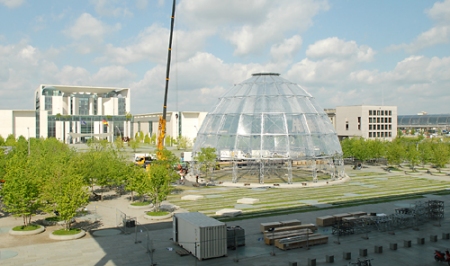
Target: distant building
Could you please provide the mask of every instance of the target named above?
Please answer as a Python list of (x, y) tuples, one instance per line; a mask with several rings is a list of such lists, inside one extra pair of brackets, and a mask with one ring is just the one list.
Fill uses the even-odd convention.
[(417, 132), (430, 133), (432, 134), (442, 132), (448, 132), (450, 129), (450, 114), (427, 114), (426, 112), (422, 112), (416, 115), (398, 115), (398, 129), (406, 132), (413, 130)]
[(374, 139), (393, 140), (397, 135), (397, 106), (375, 106), (361, 105), (359, 106), (340, 106), (336, 108), (336, 129), (339, 139), (357, 137), (362, 137), (366, 139)]
[[(166, 137), (171, 137), (175, 139), (179, 137), (186, 137), (192, 141), (197, 137), (198, 131), (204, 120), (206, 116), (207, 112), (195, 112), (184, 111), (172, 112), (168, 111), (166, 115)], [(133, 116), (133, 122), (131, 128), (134, 133), (141, 132), (150, 136), (158, 134), (159, 118), (163, 113), (149, 113), (147, 114), (139, 114)]]

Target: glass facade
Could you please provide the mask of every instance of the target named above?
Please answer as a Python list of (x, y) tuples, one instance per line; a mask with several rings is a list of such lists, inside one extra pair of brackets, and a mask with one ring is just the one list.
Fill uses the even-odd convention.
[(344, 174), (341, 166), (342, 150), (336, 133), (327, 114), (311, 95), (297, 84), (288, 81), (273, 73), (260, 73), (241, 83), (234, 86), (220, 98), (215, 108), (206, 117), (198, 133), (193, 150), (194, 155), (204, 147), (215, 147), (218, 159), (225, 164), (229, 162), (232, 168), (232, 182), (251, 180), (250, 176), (256, 175), (258, 183), (263, 183), (269, 181), (294, 183), (298, 177), (312, 176), (314, 181), (318, 180), (317, 174), (319, 169), (329, 177), (333, 178)]

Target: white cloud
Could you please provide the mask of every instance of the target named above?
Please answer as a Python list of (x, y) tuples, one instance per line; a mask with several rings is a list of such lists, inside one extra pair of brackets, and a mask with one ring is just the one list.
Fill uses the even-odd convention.
[(107, 34), (113, 31), (118, 30), (121, 28), (120, 24), (116, 24), (114, 27), (110, 26), (95, 18), (89, 13), (82, 13), (78, 18), (72, 26), (64, 31), (66, 35), (73, 39), (78, 40), (84, 37), (87, 37), (95, 39), (101, 39)]
[(24, 2), (24, 0), (0, 0), (0, 4), (2, 4), (8, 7), (9, 8), (15, 8), (21, 6)]
[(139, 9), (143, 9), (147, 8), (148, 4), (148, 0), (136, 0), (136, 7)]
[(428, 10), (426, 10), (427, 15), (434, 20), (440, 22), (450, 22), (450, 0), (446, 0), (442, 2), (436, 2), (433, 6), (433, 7)]
[(436, 2), (431, 9), (425, 11), (430, 18), (435, 21), (435, 26), (426, 31), (421, 33), (409, 44), (405, 43), (397, 45), (393, 45), (388, 49), (392, 50), (403, 49), (410, 53), (414, 53), (424, 48), (431, 47), (440, 44), (445, 44), (450, 42), (450, 0), (447, 0), (443, 2)]
[(182, 1), (179, 8), (185, 11), (186, 15), (182, 15), (182, 20), (193, 27), (212, 28), (216, 30), (218, 35), (227, 40), (235, 47), (234, 54), (239, 56), (261, 52), (271, 43), (278, 42), (287, 35), (299, 33), (309, 28), (312, 24), (312, 18), (321, 11), (329, 8), (326, 1), (315, 1), (311, 0), (295, 1), (284, 0), (274, 1), (262, 0), (244, 1), (234, 0), (224, 1), (216, 0), (213, 5), (210, 0)]
[(339, 60), (345, 60), (368, 61), (372, 61), (375, 53), (372, 48), (364, 45), (358, 46), (355, 41), (345, 41), (340, 39), (336, 37), (333, 37), (318, 41), (307, 48), (306, 54), (308, 58), (317, 59), (323, 59), (325, 58)]
[[(169, 30), (158, 25), (153, 25), (146, 29), (134, 40), (130, 41), (133, 44), (121, 47), (115, 47), (110, 44), (107, 45), (105, 53), (103, 57), (97, 59), (97, 61), (107, 61), (119, 64), (127, 64), (142, 61), (149, 61), (165, 64), (167, 59), (167, 54), (169, 34)], [(193, 31), (189, 32), (181, 31), (175, 31), (172, 46), (172, 56), (177, 57), (176, 60), (185, 60), (197, 52), (204, 43), (205, 38), (209, 36), (209, 33), (204, 31)]]
[(301, 47), (302, 43), (302, 38), (298, 35), (294, 35), (294, 36), (288, 39), (283, 40), (283, 42), (278, 44), (273, 45), (270, 50), (271, 58), (272, 56), (273, 61), (280, 61), (288, 59), (292, 59), (293, 56), (298, 52)]
[(91, 0), (95, 7), (95, 11), (100, 15), (102, 16), (119, 17), (132, 17), (133, 15), (131, 11), (130, 12), (128, 8), (119, 6), (117, 5), (122, 5), (127, 2), (125, 1), (111, 0)]

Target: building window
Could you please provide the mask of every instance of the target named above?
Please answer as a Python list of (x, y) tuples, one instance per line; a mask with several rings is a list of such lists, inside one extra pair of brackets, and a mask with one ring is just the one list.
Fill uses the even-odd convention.
[(380, 132), (377, 132), (377, 137), (380, 137)]
[(390, 117), (389, 117), (388, 121), (390, 122), (388, 123), (392, 123), (392, 121)]
[(377, 130), (380, 130), (380, 125), (378, 123), (377, 128)]
[(377, 110), (377, 115), (380, 115), (380, 110)]
[(358, 117), (357, 122), (358, 120), (358, 130), (361, 130), (361, 117)]
[(126, 113), (126, 105), (125, 98), (118, 98), (118, 115), (125, 115)]
[(377, 123), (380, 123), (380, 119), (381, 118), (377, 117)]
[(369, 115), (372, 115), (372, 110), (369, 110)]
[(369, 130), (372, 130), (372, 125), (369, 125)]
[(349, 130), (349, 125), (347, 121), (346, 124), (346, 130)]
[(393, 137), (392, 136), (391, 132), (388, 132), (389, 137)]
[(381, 111), (381, 115), (384, 115), (384, 111), (382, 109)]
[(389, 115), (391, 116), (392, 115), (392, 111), (390, 109), (389, 111)]
[(392, 130), (392, 125), (389, 124), (389, 130)]
[(373, 137), (372, 136), (372, 132), (369, 132), (369, 138)]

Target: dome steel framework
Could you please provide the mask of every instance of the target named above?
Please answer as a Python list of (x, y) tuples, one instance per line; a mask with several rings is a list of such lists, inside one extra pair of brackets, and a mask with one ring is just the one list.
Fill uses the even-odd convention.
[(281, 78), (277, 73), (258, 73), (241, 83), (234, 85), (228, 92), (221, 96), (213, 111), (208, 113), (198, 133), (193, 150), (193, 155), (199, 152), (202, 147), (215, 147), (219, 166), (213, 173), (211, 177), (217, 181), (228, 181), (227, 177), (232, 176), (232, 182), (287, 183), (308, 181), (312, 176), (312, 181), (316, 182), (320, 179), (333, 180), (344, 176), (342, 150), (336, 133), (328, 116), (309, 93), (298, 85)]

